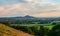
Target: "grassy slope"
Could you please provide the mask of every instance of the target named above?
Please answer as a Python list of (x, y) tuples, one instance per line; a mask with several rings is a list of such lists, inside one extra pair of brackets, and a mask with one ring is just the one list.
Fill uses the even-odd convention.
[(0, 24), (0, 36), (34, 36), (32, 35), (31, 35), (27, 33), (14, 29), (3, 24)]

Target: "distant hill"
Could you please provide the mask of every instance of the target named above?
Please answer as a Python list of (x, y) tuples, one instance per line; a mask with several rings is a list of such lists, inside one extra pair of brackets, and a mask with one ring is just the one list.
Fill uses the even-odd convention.
[(43, 23), (47, 21), (48, 22), (52, 21), (50, 22), (56, 21), (60, 21), (60, 17), (36, 17), (28, 15), (24, 16), (20, 16), (14, 17), (0, 17), (0, 23), (3, 22), (9, 21), (13, 24), (17, 24), (26, 23), (24, 24), (28, 23), (26, 24), (30, 23), (29, 24), (33, 22), (36, 23), (34, 22), (38, 22), (42, 23), (43, 21)]
[(26, 16), (22, 16), (14, 17), (9, 17), (12, 18), (37, 18), (32, 16), (26, 15)]
[(35, 17), (27, 15), (25, 16), (23, 17), (25, 18), (35, 18)]
[(3, 24), (0, 24), (0, 36), (34, 36), (32, 35), (31, 35), (27, 33), (14, 29)]
[(0, 22), (4, 22), (8, 20), (13, 23), (17, 23), (16, 24), (20, 22), (28, 21), (32, 19), (32, 20), (36, 20), (36, 17), (31, 16), (27, 15), (26, 16), (22, 16), (12, 17), (2, 17), (0, 18)]

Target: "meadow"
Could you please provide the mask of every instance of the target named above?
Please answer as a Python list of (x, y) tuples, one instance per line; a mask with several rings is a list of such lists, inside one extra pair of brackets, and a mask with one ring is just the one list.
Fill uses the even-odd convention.
[(52, 27), (56, 26), (55, 25), (49, 24), (11, 24), (11, 26), (23, 26), (24, 27), (25, 26), (30, 27), (34, 27), (43, 26), (47, 28), (52, 29)]

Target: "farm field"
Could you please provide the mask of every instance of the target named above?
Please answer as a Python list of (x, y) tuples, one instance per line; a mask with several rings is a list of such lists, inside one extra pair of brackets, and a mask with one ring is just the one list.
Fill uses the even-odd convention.
[(46, 24), (11, 24), (11, 26), (23, 26), (24, 27), (25, 26), (30, 27), (34, 27), (43, 26), (50, 29), (56, 25)]

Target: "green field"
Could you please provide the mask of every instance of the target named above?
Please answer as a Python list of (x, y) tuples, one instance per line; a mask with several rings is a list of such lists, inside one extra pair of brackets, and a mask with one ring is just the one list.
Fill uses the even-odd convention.
[(46, 24), (11, 24), (11, 26), (23, 26), (34, 27), (43, 26), (50, 29), (54, 26), (56, 25)]

